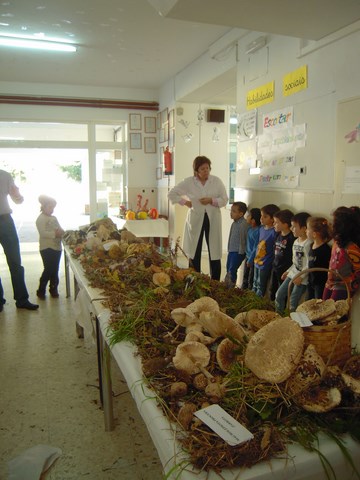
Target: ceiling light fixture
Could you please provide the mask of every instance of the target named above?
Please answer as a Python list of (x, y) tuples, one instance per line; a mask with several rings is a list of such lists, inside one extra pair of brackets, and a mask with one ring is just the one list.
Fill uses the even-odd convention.
[(53, 51), (72, 52), (76, 52), (77, 48), (72, 44), (68, 43), (64, 41), (60, 41), (53, 39), (43, 39), (45, 38), (38, 39), (34, 37), (16, 35), (4, 34), (0, 34), (0, 46), (5, 46), (9, 47), (22, 48), (42, 50)]

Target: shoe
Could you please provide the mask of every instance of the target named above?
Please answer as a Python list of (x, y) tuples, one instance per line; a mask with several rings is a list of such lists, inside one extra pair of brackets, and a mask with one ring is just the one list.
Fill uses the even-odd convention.
[(36, 310), (39, 308), (39, 305), (35, 304), (33, 304), (29, 301), (27, 299), (27, 301), (20, 305), (16, 305), (17, 308), (19, 309)]
[(59, 296), (59, 294), (57, 288), (53, 288), (55, 289), (50, 289), (49, 291), (52, 298), (58, 298)]
[(44, 300), (46, 298), (46, 294), (43, 292), (39, 290), (37, 290), (36, 294), (38, 298)]

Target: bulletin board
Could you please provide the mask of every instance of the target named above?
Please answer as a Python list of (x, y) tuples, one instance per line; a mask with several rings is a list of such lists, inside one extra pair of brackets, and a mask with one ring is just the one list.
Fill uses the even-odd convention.
[(348, 206), (359, 205), (360, 193), (360, 97), (356, 97), (339, 102), (337, 110), (336, 158), (336, 173), (335, 177), (336, 181), (336, 204)]
[[(299, 181), (296, 187), (292, 186), (289, 188), (305, 192), (326, 193), (334, 193), (334, 168), (336, 140), (335, 137), (335, 128), (336, 104), (334, 100), (334, 93), (328, 93), (316, 98), (310, 99), (301, 103), (293, 102), (293, 120), (294, 126), (299, 125), (306, 125), (306, 142), (304, 147), (296, 149), (295, 156), (295, 164), (291, 167), (295, 173), (301, 167), (306, 167), (304, 174), (299, 175)], [(263, 190), (263, 185), (256, 180), (254, 176), (250, 175), (248, 170), (240, 170), (236, 172), (236, 187), (241, 188), (249, 188)], [(261, 121), (264, 113), (276, 110), (276, 104), (263, 109), (258, 109), (258, 124), (259, 126), (258, 135), (263, 134)], [(288, 166), (284, 166), (284, 175), (289, 171)]]

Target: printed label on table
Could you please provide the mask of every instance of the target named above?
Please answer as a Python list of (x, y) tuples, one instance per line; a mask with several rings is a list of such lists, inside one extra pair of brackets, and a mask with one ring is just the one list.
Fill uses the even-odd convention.
[(250, 440), (254, 438), (253, 434), (242, 425), (217, 404), (214, 404), (198, 411), (193, 414), (201, 420), (227, 443), (232, 446), (235, 446)]
[(313, 324), (308, 317), (305, 312), (292, 312), (291, 314), (290, 312), (290, 317), (295, 321), (302, 327), (306, 327), (314, 325)]

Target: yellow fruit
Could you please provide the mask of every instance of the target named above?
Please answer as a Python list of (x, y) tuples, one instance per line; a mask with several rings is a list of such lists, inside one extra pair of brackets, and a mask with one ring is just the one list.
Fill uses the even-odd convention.
[(143, 211), (141, 211), (137, 213), (137, 219), (142, 220), (147, 219), (147, 212)]
[(133, 210), (128, 210), (126, 213), (126, 220), (134, 220), (136, 216), (135, 212), (131, 211)]

